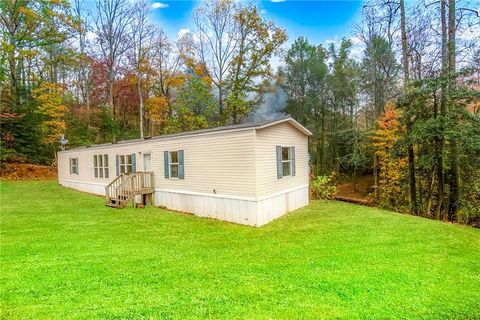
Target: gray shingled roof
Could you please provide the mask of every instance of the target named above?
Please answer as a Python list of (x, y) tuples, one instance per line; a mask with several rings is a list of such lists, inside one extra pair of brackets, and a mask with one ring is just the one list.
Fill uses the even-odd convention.
[(176, 137), (191, 136), (201, 134), (240, 129), (245, 129), (250, 128), (254, 129), (263, 127), (272, 123), (277, 122), (284, 120), (290, 119), (297, 123), (290, 115), (285, 116), (273, 119), (256, 122), (252, 122), (240, 124), (229, 125), (212, 128), (189, 131), (176, 134), (163, 135), (151, 137), (147, 137), (143, 139), (136, 139), (124, 140), (113, 143), (108, 143), (98, 144), (87, 146), (82, 146), (69, 149), (65, 150), (66, 151), (82, 149), (118, 145), (137, 142), (143, 142), (153, 140), (159, 140), (168, 139)]

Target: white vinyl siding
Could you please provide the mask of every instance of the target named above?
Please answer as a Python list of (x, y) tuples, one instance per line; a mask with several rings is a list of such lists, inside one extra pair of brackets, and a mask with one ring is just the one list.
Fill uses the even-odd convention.
[[(254, 129), (234, 132), (221, 132), (207, 135), (179, 137), (174, 139), (157, 140), (151, 139), (132, 144), (124, 145), (120, 143), (107, 145), (93, 149), (86, 148), (75, 150), (68, 150), (59, 152), (59, 179), (73, 179), (68, 173), (68, 158), (73, 156), (78, 157), (81, 164), (86, 166), (81, 168), (79, 175), (74, 177), (75, 181), (92, 182), (106, 184), (115, 177), (116, 155), (124, 155), (137, 154), (136, 161), (136, 168), (143, 168), (143, 154), (147, 153), (151, 154), (151, 168), (154, 173), (154, 185), (158, 188), (205, 193), (211, 193), (215, 190), (216, 194), (221, 194), (243, 196), (255, 196)], [(184, 179), (171, 179), (165, 178), (164, 169), (164, 151), (184, 151), (184, 162), (185, 174)], [(108, 154), (110, 167), (110, 178), (100, 182), (94, 177), (93, 162), (93, 154)]]
[[(151, 153), (151, 168), (154, 173), (154, 184), (158, 189), (171, 190), (178, 190), (208, 194), (227, 195), (242, 197), (252, 197), (268, 195), (308, 184), (308, 137), (286, 121), (263, 129), (231, 132), (222, 132), (206, 135), (194, 135), (169, 139), (152, 139), (124, 145), (120, 143), (100, 146), (93, 149), (86, 148), (75, 150), (68, 150), (59, 152), (58, 172), (60, 180), (69, 180), (83, 182), (106, 184), (115, 177), (116, 155), (126, 155), (137, 154), (137, 168), (143, 168), (143, 153)], [(295, 146), (296, 175), (283, 179), (277, 179), (276, 153), (275, 146)], [(164, 164), (164, 151), (174, 151), (184, 150), (184, 157), (185, 179), (171, 179), (165, 178)], [(110, 169), (110, 178), (103, 180), (95, 180), (92, 159), (94, 154), (108, 154)], [(69, 161), (71, 157), (76, 157), (81, 167), (78, 175), (69, 175)]]
[[(285, 190), (308, 185), (309, 166), (308, 163), (308, 137), (304, 134), (288, 123), (283, 123), (269, 127), (256, 131), (256, 158), (257, 196), (263, 196), (276, 193)], [(284, 161), (282, 156), (282, 169), (280, 173), (284, 174), (283, 165), (288, 166), (284, 163), (290, 162), (290, 175), (285, 178), (279, 177), (277, 170), (276, 160), (277, 160), (276, 146), (282, 146), (281, 154), (285, 154), (282, 147), (290, 148), (289, 159)], [(295, 151), (295, 161), (293, 158)]]

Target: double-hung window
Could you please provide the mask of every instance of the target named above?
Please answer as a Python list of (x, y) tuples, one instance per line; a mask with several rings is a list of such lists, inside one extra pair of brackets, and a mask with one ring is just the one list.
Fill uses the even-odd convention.
[(129, 155), (119, 155), (118, 158), (119, 172), (122, 173), (129, 173), (133, 172), (133, 159), (132, 155), (128, 154)]
[(282, 176), (290, 176), (291, 174), (291, 167), (292, 163), (291, 158), (291, 148), (289, 147), (282, 147)]
[(106, 154), (102, 154), (98, 155), (94, 155), (93, 161), (94, 163), (94, 176), (97, 178), (109, 178), (109, 174), (108, 155)]
[(170, 153), (169, 151), (170, 160), (169, 162), (170, 178), (179, 178), (179, 164), (178, 151), (171, 151)]
[(295, 146), (284, 147), (286, 146), (276, 146), (276, 150), (277, 172), (277, 178), (280, 179), (290, 176), (295, 176), (296, 172), (295, 161)]
[(78, 175), (79, 173), (78, 162), (78, 158), (70, 158), (70, 173)]
[(174, 179), (185, 179), (184, 164), (184, 150), (178, 150), (176, 151), (164, 151), (164, 171), (165, 179), (173, 178)]

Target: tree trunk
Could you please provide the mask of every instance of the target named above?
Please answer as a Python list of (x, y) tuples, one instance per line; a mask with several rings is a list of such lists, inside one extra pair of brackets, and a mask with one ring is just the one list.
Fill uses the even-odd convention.
[(405, 9), (404, 0), (400, 0), (401, 22), (401, 26), (402, 48), (403, 65), (404, 79), (404, 86), (406, 87), (408, 83), (409, 79), (409, 74), (408, 53), (407, 41), (406, 28), (406, 24)]
[[(408, 149), (408, 162), (410, 199), (411, 212), (416, 215), (418, 212), (417, 204), (416, 187), (415, 164), (415, 158), (413, 146), (413, 142), (409, 142)], [(402, 51), (403, 62), (404, 82), (405, 93), (408, 89), (409, 77), (408, 51), (407, 44), (406, 26), (405, 9), (404, 0), (400, 0), (401, 22)], [(407, 132), (411, 135), (412, 128), (411, 119), (407, 119)]]
[(113, 88), (114, 86), (113, 75), (110, 74), (109, 76), (108, 85), (108, 104), (109, 110), (112, 115), (114, 114), (114, 100), (113, 95), (114, 97)]
[(434, 213), (431, 213), (434, 194), (434, 188), (436, 176), (435, 175), (431, 175), (431, 178), (430, 187), (428, 191), (429, 196), (428, 197), (426, 215), (429, 216), (432, 214), (432, 215), (435, 219), (435, 217)]
[(324, 144), (325, 138), (324, 139), (325, 135), (325, 110), (324, 105), (322, 102), (322, 107), (321, 126), (321, 143), (320, 141), (321, 146), (320, 151), (320, 156), (321, 170), (323, 173), (325, 166), (325, 161), (324, 150), (325, 142)]
[[(108, 90), (108, 105), (110, 114), (112, 118), (112, 122), (115, 118), (114, 98), (114, 86), (113, 73), (112, 75), (110, 71), (109, 77)], [(116, 140), (116, 136), (115, 129), (113, 129), (112, 132), (112, 137), (114, 143)]]
[(143, 139), (144, 137), (143, 118), (143, 100), (141, 86), (141, 79), (139, 73), (137, 76), (137, 93), (139, 97), (139, 124), (140, 138)]
[(378, 200), (379, 196), (379, 176), (378, 161), (378, 157), (375, 153), (374, 155), (373, 164), (373, 168), (374, 186), (374, 191), (375, 199)]
[(319, 139), (317, 139), (316, 148), (316, 158), (315, 175), (319, 175), (321, 171), (321, 147), (322, 149), (321, 142), (321, 138)]
[(218, 93), (218, 99), (219, 115), (221, 119), (223, 115), (223, 86), (221, 76), (220, 78), (218, 88), (219, 92)]
[[(436, 177), (437, 183), (437, 206), (433, 215), (433, 217), (437, 220), (441, 218), (441, 214), (443, 203), (444, 194), (443, 187), (443, 161), (442, 157), (443, 149), (443, 139), (439, 136), (435, 138), (434, 150), (435, 166), (435, 171), (434, 173)], [(434, 119), (438, 119), (438, 108), (436, 94), (436, 90), (433, 95)]]
[[(415, 164), (414, 150), (413, 147), (412, 143), (410, 143), (408, 149), (408, 158), (409, 178), (410, 200), (410, 205), (412, 214), (417, 215), (418, 213), (417, 202), (416, 187)], [(407, 132), (411, 132), (412, 130), (411, 126), (412, 126), (410, 119), (408, 119), (407, 126)]]
[(334, 170), (338, 175), (337, 168), (337, 118), (337, 109), (338, 111), (337, 105), (337, 101), (335, 101), (333, 105), (334, 107), (333, 111), (333, 115), (332, 136), (331, 141), (332, 139), (332, 154), (331, 169), (329, 170)]
[(15, 87), (15, 92), (18, 103), (18, 107), (23, 110), (25, 99), (25, 91), (23, 87), (22, 86), (23, 81), (22, 80), (22, 71), (23, 65), (21, 56), (18, 56), (15, 61), (16, 65), (15, 72), (15, 80), (16, 78)]
[[(455, 139), (451, 139), (450, 144), (450, 188), (448, 212), (448, 218), (450, 221), (454, 221), (457, 210), (458, 202), (458, 162), (457, 145)], [(451, 79), (449, 91), (453, 90), (455, 84), (456, 60), (455, 53), (456, 55), (455, 42), (456, 27), (455, 10), (455, 0), (449, 0), (449, 6), (448, 29), (449, 36), (448, 43), (449, 71)]]
[[(435, 142), (436, 171), (437, 185), (437, 207), (434, 215), (436, 219), (443, 219), (442, 215), (445, 191), (444, 190), (443, 163), (444, 135), (443, 137), (443, 117), (445, 116), (446, 108), (446, 94), (447, 88), (444, 81), (442, 81), (440, 104), (440, 111), (438, 115), (440, 121), (439, 128), (439, 135)], [(448, 64), (447, 51), (447, 33), (446, 10), (446, 0), (441, 0), (441, 15), (442, 37), (442, 68), (441, 75), (444, 79), (447, 75)], [(435, 111), (437, 111), (436, 104), (435, 105)], [(434, 118), (437, 118), (436, 113)]]
[(12, 60), (10, 62), (9, 60), (10, 70), (11, 91), (10, 93), (13, 101), (14, 107), (14, 111), (18, 111), (20, 108), (19, 95), (19, 91), (17, 78), (16, 61), (14, 54), (13, 53), (10, 59)]
[[(90, 111), (90, 110), (91, 106), (90, 97), (90, 88), (89, 84), (86, 83), (86, 89), (85, 98), (87, 110)], [(90, 113), (89, 111), (89, 115), (90, 115)], [(89, 123), (90, 125), (90, 122)]]

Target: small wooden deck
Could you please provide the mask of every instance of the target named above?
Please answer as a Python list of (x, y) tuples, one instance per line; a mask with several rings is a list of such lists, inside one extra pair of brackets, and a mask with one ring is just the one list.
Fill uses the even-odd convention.
[[(148, 198), (152, 201), (154, 190), (154, 179), (153, 172), (136, 172), (134, 173), (122, 173), (109, 184), (105, 187), (106, 203), (107, 206), (118, 208), (123, 208), (127, 205), (129, 201), (132, 201), (134, 207), (141, 205), (143, 206)], [(140, 204), (136, 202), (135, 198), (140, 195), (142, 196), (142, 201)]]

